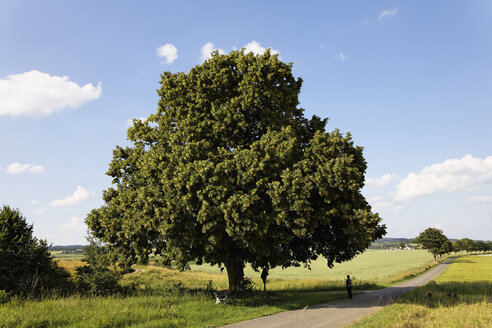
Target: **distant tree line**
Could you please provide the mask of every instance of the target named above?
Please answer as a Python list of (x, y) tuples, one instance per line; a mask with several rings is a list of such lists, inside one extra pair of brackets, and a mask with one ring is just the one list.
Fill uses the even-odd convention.
[(443, 234), (442, 230), (435, 228), (428, 228), (419, 235), (414, 241), (414, 242), (430, 252), (433, 255), (435, 263), (442, 256), (453, 252), (457, 253), (462, 252), (470, 253), (477, 252), (483, 252), (492, 251), (492, 241), (484, 242), (486, 241), (475, 241), (468, 238), (460, 239), (452, 242)]

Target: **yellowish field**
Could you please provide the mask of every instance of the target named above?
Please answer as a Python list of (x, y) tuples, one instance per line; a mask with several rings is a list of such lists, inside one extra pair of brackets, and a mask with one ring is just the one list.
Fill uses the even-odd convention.
[(437, 280), (401, 296), (397, 303), (389, 306), (381, 311), (358, 322), (349, 327), (387, 328), (394, 327), (401, 328), (441, 327), (450, 328), (479, 328), (492, 327), (492, 256), (468, 256), (456, 259), (437, 279)]
[(87, 264), (86, 263), (80, 260), (74, 259), (55, 259), (55, 262), (57, 262), (58, 266), (65, 268), (70, 274), (73, 274), (75, 272), (75, 268), (79, 266), (83, 266)]
[[(382, 282), (394, 281), (402, 279), (412, 272), (416, 273), (423, 268), (433, 263), (432, 255), (428, 252), (423, 250), (368, 250), (350, 261), (341, 263), (336, 263), (334, 268), (328, 268), (325, 259), (321, 258), (311, 263), (311, 270), (303, 267), (277, 268), (270, 271), (269, 279), (303, 279), (307, 278), (327, 280), (344, 280), (347, 274), (350, 274), (353, 280), (375, 281)], [(219, 268), (205, 264), (203, 265), (191, 265), (192, 271), (222, 274)], [(248, 266), (245, 270), (245, 275), (251, 277), (259, 277), (259, 273)]]

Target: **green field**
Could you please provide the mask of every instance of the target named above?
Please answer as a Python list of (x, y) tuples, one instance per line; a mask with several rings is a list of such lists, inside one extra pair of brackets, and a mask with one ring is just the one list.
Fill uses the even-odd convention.
[[(125, 275), (120, 284), (135, 287), (134, 296), (120, 297), (88, 297), (73, 296), (66, 298), (48, 297), (41, 301), (15, 300), (0, 306), (0, 327), (174, 327), (190, 327), (217, 326), (320, 303), (344, 297), (346, 293), (310, 293), (314, 290), (340, 290), (344, 285), (344, 276), (348, 273), (358, 278), (353, 287), (357, 290), (375, 286), (374, 281), (378, 282), (379, 286), (388, 285), (401, 278), (423, 270), (432, 260), (430, 255), (423, 251), (368, 251), (352, 261), (337, 265), (332, 269), (327, 268), (325, 262), (321, 260), (314, 262), (310, 271), (304, 268), (292, 268), (285, 270), (273, 270), (269, 280), (268, 289), (275, 291), (266, 296), (258, 292), (251, 297), (239, 300), (233, 305), (216, 304), (207, 287), (211, 282), (214, 289), (225, 289), (227, 285), (227, 276), (218, 269), (208, 266), (193, 266), (193, 270), (184, 272), (151, 266), (137, 266), (135, 273)], [(80, 262), (76, 259), (59, 259), (60, 265), (65, 266), (73, 272), (73, 266)], [(247, 269), (246, 274), (254, 277), (252, 269)], [(256, 278), (256, 288), (261, 288), (260, 280)]]
[(456, 328), (467, 327), (492, 327), (492, 256), (467, 256), (455, 260), (435, 281), (401, 296), (396, 303), (385, 308), (381, 311), (350, 326), (351, 328), (366, 327), (403, 327), (407, 328), (436, 327)]
[[(321, 258), (311, 263), (311, 270), (303, 267), (279, 268), (270, 271), (269, 279), (273, 285), (278, 284), (282, 285), (295, 284), (295, 280), (301, 279), (306, 282), (306, 279), (336, 281), (343, 283), (347, 274), (351, 275), (353, 281), (366, 282), (371, 282), (383, 286), (406, 278), (413, 273), (421, 272), (422, 269), (432, 264), (433, 260), (432, 256), (429, 252), (422, 250), (369, 250), (350, 261), (342, 263), (336, 263), (334, 268), (328, 268), (326, 264), (326, 260)], [(191, 265), (192, 272), (203, 272), (221, 274), (219, 267), (206, 265)], [(245, 272), (246, 276), (259, 279), (259, 272), (255, 272), (251, 267), (246, 267)], [(272, 286), (275, 289), (285, 289)]]

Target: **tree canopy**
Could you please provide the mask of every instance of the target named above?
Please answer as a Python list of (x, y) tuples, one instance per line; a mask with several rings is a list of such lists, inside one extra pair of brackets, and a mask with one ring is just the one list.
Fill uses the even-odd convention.
[(244, 264), (249, 263), (256, 269), (299, 265), (323, 256), (330, 267), (336, 262), (349, 260), (366, 249), (372, 241), (385, 235), (385, 227), (361, 194), (366, 166), (361, 147), (354, 146), (350, 134), (344, 135), (337, 130), (327, 133), (325, 129), (327, 120), (314, 116), (310, 119), (305, 118), (298, 99), (303, 80), (292, 76), (292, 64), (284, 63), (268, 51), (259, 56), (240, 50), (226, 55), (214, 54), (212, 58), (184, 73), (164, 72), (161, 77), (157, 112), (144, 121), (136, 120), (126, 135), (133, 145), (126, 147), (116, 147), (107, 174), (112, 177), (114, 186), (103, 192), (104, 205), (89, 214), (86, 221), (94, 236), (107, 244), (120, 254), (122, 262), (130, 264), (138, 260), (145, 262), (152, 251), (176, 261), (180, 268), (185, 268), (189, 261), (205, 262), (227, 268), (230, 289), (236, 289), (242, 280)]
[(62, 288), (68, 288), (68, 284), (65, 279), (69, 275), (65, 271), (57, 266), (52, 260), (46, 241), (37, 239), (33, 235), (33, 227), (27, 223), (20, 211), (5, 205), (1, 208), (0, 215), (0, 290), (4, 290), (15, 294), (34, 295), (38, 293), (43, 289)]
[(443, 234), (442, 230), (435, 228), (428, 228), (420, 234), (414, 241), (419, 244), (424, 248), (428, 250), (434, 257), (434, 261), (437, 262), (437, 256), (449, 253), (454, 250), (453, 249), (452, 245), (448, 238)]

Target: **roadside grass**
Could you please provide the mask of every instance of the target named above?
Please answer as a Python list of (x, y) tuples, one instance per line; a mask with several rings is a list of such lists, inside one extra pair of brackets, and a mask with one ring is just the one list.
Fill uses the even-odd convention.
[(492, 327), (492, 256), (467, 256), (455, 260), (436, 280), (422, 287), (417, 288), (401, 296), (395, 304), (388, 306), (381, 311), (361, 320), (349, 327), (404, 327), (408, 328), (427, 327)]
[(239, 299), (233, 304), (216, 304), (214, 299), (205, 293), (187, 294), (175, 294), (121, 297), (93, 297), (89, 298), (74, 296), (66, 298), (52, 298), (41, 301), (29, 301), (15, 300), (0, 306), (0, 327), (7, 327), (177, 327), (213, 327), (241, 321), (284, 311), (296, 309), (337, 299), (345, 294), (316, 295), (303, 293), (278, 293), (266, 298), (259, 294), (243, 299)]
[[(53, 296), (40, 300), (27, 300), (15, 299), (8, 303), (0, 305), (0, 327), (176, 327), (213, 327), (322, 303), (345, 297), (344, 280), (347, 273), (353, 277), (354, 290), (371, 289), (390, 285), (397, 279), (402, 279), (426, 268), (432, 261), (432, 257), (426, 251), (369, 251), (349, 262), (335, 265), (333, 269), (327, 268), (324, 259), (313, 262), (311, 271), (304, 268), (292, 268), (284, 270), (272, 270), (265, 294), (259, 291), (263, 286), (258, 274), (250, 269), (246, 269), (246, 275), (253, 278), (255, 290), (249, 297), (236, 300), (234, 304), (216, 304), (211, 290), (222, 290), (228, 288), (227, 275), (216, 268), (199, 271), (195, 270), (182, 272), (156, 266), (135, 266), (136, 272), (123, 275), (121, 284), (134, 292), (131, 296), (91, 297), (72, 296), (64, 298)], [(60, 265), (73, 273), (76, 266), (85, 264), (76, 258), (58, 259)], [(336, 291), (333, 293), (311, 293), (314, 291)]]

